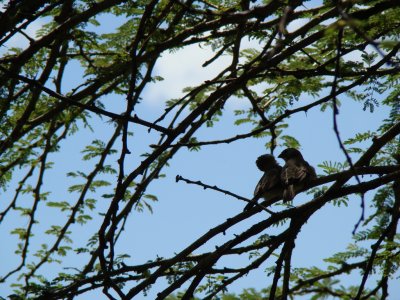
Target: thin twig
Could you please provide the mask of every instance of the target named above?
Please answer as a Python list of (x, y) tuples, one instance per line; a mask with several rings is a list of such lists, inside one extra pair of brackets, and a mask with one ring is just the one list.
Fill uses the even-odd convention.
[(141, 119), (137, 115), (131, 116), (126, 116), (110, 112), (97, 107), (93, 105), (90, 106), (75, 100), (69, 97), (66, 97), (44, 86), (37, 81), (26, 77), (21, 75), (10, 72), (4, 67), (0, 66), (0, 70), (12, 77), (20, 80), (24, 82), (37, 87), (49, 95), (75, 106), (79, 107), (92, 112), (106, 116), (114, 120), (127, 121), (139, 124), (158, 131), (166, 134), (170, 134), (171, 130), (163, 127)]
[(233, 193), (229, 191), (219, 188), (215, 185), (213, 186), (206, 184), (205, 184), (200, 181), (193, 181), (185, 178), (177, 174), (176, 178), (176, 182), (183, 181), (189, 184), (194, 184), (200, 186), (201, 186), (205, 189), (211, 189), (225, 194), (233, 197), (239, 200), (245, 201), (245, 202), (254, 204), (265, 211), (272, 215), (274, 212), (265, 207), (258, 203), (253, 201), (252, 199), (249, 199)]
[[(349, 165), (351, 170), (354, 171), (354, 166), (352, 160), (343, 143), (340, 134), (338, 127), (337, 117), (339, 113), (337, 102), (336, 92), (338, 83), (338, 79), (340, 74), (340, 63), (342, 44), (343, 32), (344, 28), (340, 28), (338, 32), (337, 45), (337, 51), (336, 60), (335, 73), (332, 85), (331, 93), (330, 94), (332, 99), (333, 107), (333, 128), (340, 148), (344, 154)], [(355, 233), (358, 227), (364, 219), (365, 211), (365, 205), (364, 194), (361, 194), (361, 215), (353, 230), (353, 234)], [(355, 177), (358, 183), (361, 184), (361, 181), (358, 175), (354, 172)]]

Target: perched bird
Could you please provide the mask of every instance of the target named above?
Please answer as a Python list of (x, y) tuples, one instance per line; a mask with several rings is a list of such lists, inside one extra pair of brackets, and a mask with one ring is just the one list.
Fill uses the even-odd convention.
[(248, 210), (253, 207), (256, 201), (261, 198), (267, 193), (278, 186), (281, 187), (281, 183), (280, 176), (282, 168), (277, 162), (273, 156), (269, 154), (265, 154), (257, 158), (256, 163), (258, 169), (264, 172), (263, 176), (262, 176), (257, 185), (254, 191), (254, 196), (251, 202), (250, 202), (245, 206), (244, 210)]
[(283, 197), (284, 202), (292, 200), (295, 196), (295, 185), (308, 182), (308, 181), (317, 177), (315, 170), (307, 161), (305, 161), (301, 153), (297, 149), (291, 148), (286, 148), (278, 157), (285, 160), (285, 165), (283, 166), (280, 178), (281, 178), (282, 184), (284, 186)]

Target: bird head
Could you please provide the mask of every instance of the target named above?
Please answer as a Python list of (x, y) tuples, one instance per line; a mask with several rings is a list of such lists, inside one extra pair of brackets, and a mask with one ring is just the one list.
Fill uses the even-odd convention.
[(277, 165), (277, 163), (273, 155), (267, 154), (263, 155), (262, 155), (257, 158), (256, 163), (257, 166), (260, 170), (265, 172), (266, 171), (269, 169), (270, 169), (276, 165)]
[(284, 150), (283, 150), (281, 154), (277, 157), (284, 159), (286, 161), (293, 158), (303, 158), (301, 153), (300, 152), (300, 151), (294, 148), (288, 148)]

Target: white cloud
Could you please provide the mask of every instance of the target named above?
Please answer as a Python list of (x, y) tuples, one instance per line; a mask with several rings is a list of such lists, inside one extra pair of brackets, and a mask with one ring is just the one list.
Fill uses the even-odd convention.
[[(178, 98), (184, 95), (182, 91), (185, 87), (201, 85), (204, 81), (213, 79), (216, 75), (226, 68), (231, 62), (231, 56), (223, 55), (206, 67), (201, 66), (207, 61), (214, 57), (216, 53), (208, 46), (199, 47), (198, 45), (191, 45), (177, 51), (168, 53), (164, 53), (157, 63), (155, 69), (154, 74), (163, 77), (163, 81), (150, 85), (145, 95), (144, 99), (146, 103), (152, 106), (157, 106), (172, 98)], [(228, 101), (226, 108), (233, 109), (237, 109), (249, 106), (249, 102), (244, 99), (235, 99)], [(258, 42), (253, 40), (249, 41), (243, 38), (241, 49), (248, 48), (261, 48)]]
[(145, 100), (151, 105), (158, 104), (172, 98), (182, 97), (183, 93), (182, 90), (186, 87), (199, 85), (205, 81), (213, 78), (229, 64), (230, 58), (227, 56), (222, 56), (211, 64), (206, 67), (202, 67), (203, 63), (213, 57), (215, 54), (210, 47), (205, 47), (201, 48), (197, 45), (191, 45), (177, 51), (169, 53), (165, 52), (156, 64), (154, 74), (163, 77), (164, 80), (155, 84), (150, 86), (146, 94)]

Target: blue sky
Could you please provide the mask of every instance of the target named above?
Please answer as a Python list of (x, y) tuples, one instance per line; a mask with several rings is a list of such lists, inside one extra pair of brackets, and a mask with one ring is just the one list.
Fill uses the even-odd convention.
[[(225, 195), (181, 182), (176, 183), (174, 177), (178, 174), (190, 179), (202, 181), (250, 198), (261, 174), (255, 166), (255, 159), (266, 152), (264, 139), (251, 139), (228, 144), (204, 146), (200, 152), (181, 150), (163, 172), (168, 176), (151, 184), (147, 192), (156, 195), (159, 201), (152, 204), (154, 212), (133, 213), (126, 226), (127, 230), (117, 247), (119, 251), (131, 255), (128, 264), (139, 264), (160, 257), (170, 257), (184, 248), (208, 230), (241, 211), (245, 203)], [(199, 66), (214, 54), (210, 49), (192, 47), (170, 54), (165, 53), (154, 70), (156, 74), (165, 77), (165, 81), (151, 86), (146, 90), (142, 102), (138, 107), (137, 114), (144, 119), (152, 121), (163, 111), (166, 100), (181, 96), (183, 87), (198, 84), (217, 73), (229, 59), (224, 57), (205, 70)], [(323, 259), (339, 251), (343, 251), (351, 240), (351, 232), (361, 213), (359, 199), (354, 197), (347, 207), (335, 207), (331, 204), (318, 211), (303, 228), (296, 243), (294, 254), (294, 267), (323, 266)], [(69, 185), (77, 182), (65, 176), (68, 171), (90, 170), (94, 162), (81, 163), (81, 152), (89, 140), (100, 139), (106, 142), (112, 131), (112, 125), (105, 119), (93, 117), (94, 132), (85, 129), (61, 143), (64, 149), (51, 157), (56, 163), (45, 179), (47, 190), (51, 191), (50, 201), (63, 200), (75, 202), (76, 195), (67, 192)], [(290, 119), (288, 133), (300, 140), (303, 156), (316, 168), (318, 173), (323, 173), (317, 166), (324, 161), (345, 161), (344, 156), (340, 149), (334, 133), (331, 112), (322, 114), (317, 108), (304, 113), (299, 113)], [(373, 113), (363, 110), (363, 103), (356, 103), (345, 97), (340, 97), (342, 104), (338, 118), (341, 136), (345, 139), (367, 130), (375, 131), (388, 115), (389, 108), (381, 106)], [(234, 109), (250, 107), (244, 99), (233, 99), (228, 101), (222, 120), (212, 128), (201, 129), (196, 136), (199, 140), (211, 140), (231, 136), (251, 130), (248, 126), (234, 126)], [(7, 258), (2, 264), (2, 270), (8, 270), (18, 264), (18, 258), (12, 255), (17, 240), (8, 233), (18, 223), (25, 227), (28, 220), (19, 218), (17, 213), (5, 221), (0, 228), (0, 237), (7, 245), (0, 248), (0, 255)], [(132, 170), (141, 159), (140, 155), (149, 150), (149, 145), (157, 142), (157, 134), (147, 132), (146, 128), (134, 126), (134, 135), (130, 142)], [(263, 275), (266, 265), (229, 287), (229, 291), (240, 293), (246, 287), (263, 288), (270, 280)], [(40, 212), (40, 224), (35, 227), (36, 235), (32, 246), (37, 247), (47, 236), (40, 233), (49, 224), (64, 221), (52, 208), (43, 207)], [(262, 212), (229, 231), (226, 236), (219, 236), (199, 250), (206, 251), (213, 249), (215, 245), (266, 217)], [(95, 231), (98, 217), (83, 227), (74, 224), (73, 238), (84, 246), (87, 237)], [(44, 274), (50, 276), (66, 266), (79, 267), (87, 261), (71, 254), (63, 265), (47, 268)], [(123, 97), (112, 95), (103, 100), (107, 108), (117, 111), (124, 101)], [(66, 89), (73, 86), (81, 73), (78, 65), (71, 65)], [(302, 194), (295, 198), (295, 205), (311, 200), (310, 196)], [(346, 279), (347, 284), (359, 284), (361, 276), (353, 275)], [(392, 299), (400, 298), (400, 287), (396, 286), (390, 291)], [(233, 266), (246, 262), (247, 257), (229, 262)], [(4, 285), (0, 287), (0, 294), (7, 295), (11, 290)], [(9, 191), (15, 190), (18, 177), (9, 185)], [(108, 206), (99, 200), (99, 209), (104, 211)], [(99, 190), (93, 196), (99, 198), (107, 190)], [(309, 99), (303, 98), (294, 107), (303, 105)], [(78, 299), (92, 299), (93, 295), (86, 294)], [(23, 46), (23, 42), (15, 39), (14, 45)], [(114, 21), (105, 17), (103, 23)], [(7, 199), (11, 194), (5, 193), (2, 197)], [(283, 206), (276, 206), (273, 210), (280, 210)], [(117, 156), (109, 161), (115, 164)], [(368, 204), (371, 194), (365, 196)], [(151, 291), (148, 299), (155, 295)], [(24, 201), (31, 201), (26, 195)], [(278, 148), (276, 154), (284, 149)]]

